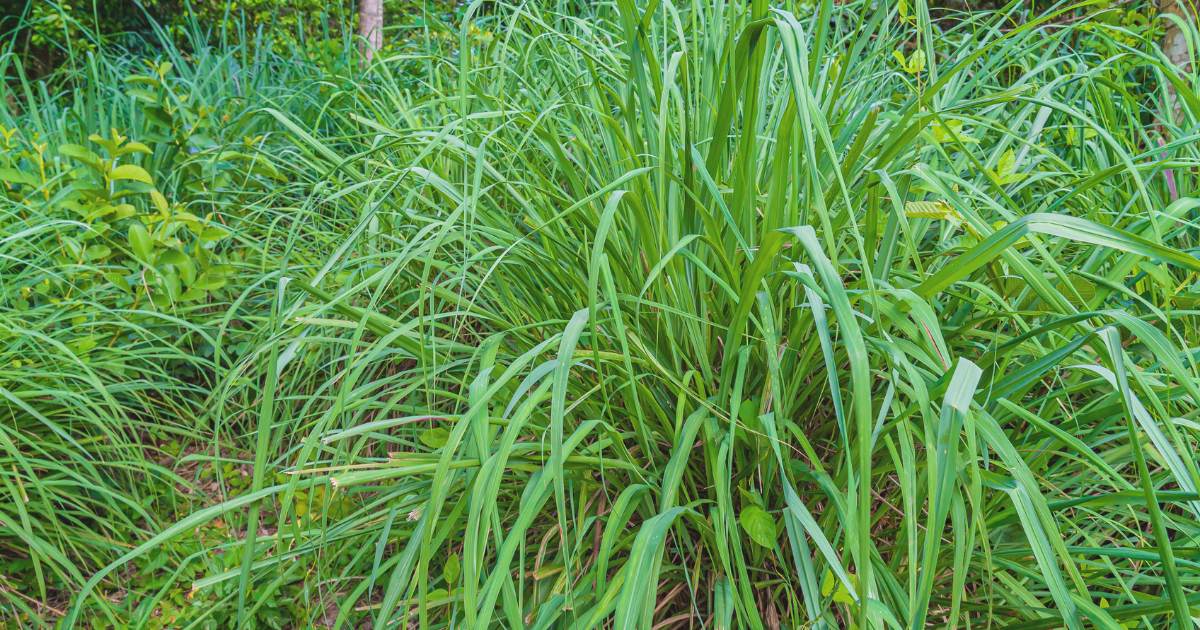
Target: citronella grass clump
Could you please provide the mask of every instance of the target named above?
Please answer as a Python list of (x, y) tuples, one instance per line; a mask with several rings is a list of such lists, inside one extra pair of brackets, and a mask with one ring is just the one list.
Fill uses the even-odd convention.
[[(219, 168), (230, 133), (183, 162), (209, 168), (179, 210), (228, 222), (228, 236), (210, 250), (240, 256), (225, 286), (203, 297), (203, 308), (161, 312), (214, 347), (213, 357), (147, 334), (152, 326), (107, 306), (131, 331), (81, 365), (42, 350), (57, 379), (6, 385), (29, 446), (7, 450), (9, 495), (36, 489), (25, 517), (0, 508), (15, 540), (50, 540), (35, 553), (60, 577), (32, 576), (13, 610), (70, 590), (63, 627), (109, 622), (154, 628), (154, 607), (173, 600), (183, 625), (468, 628), (1059, 628), (1188, 628), (1198, 595), (1194, 552), (1200, 513), (1196, 347), (1198, 98), (1153, 45), (1153, 30), (1081, 4), (1032, 13), (1023, 5), (932, 20), (926, 3), (633, 3), (469, 4), (461, 30), (406, 40), (412, 48), (360, 69), (262, 61), (252, 93), (224, 57), (206, 67), (223, 82), (208, 106), (241, 104), (240, 135), (260, 138)], [(75, 495), (70, 516), (54, 516), (41, 468), (85, 481), (98, 454), (129, 478), (99, 502)], [(167, 491), (143, 508), (151, 518), (115, 518), (151, 471), (202, 481), (191, 504), (166, 509)], [(157, 352), (186, 358), (195, 372), (91, 372), (99, 358), (144, 366)], [(161, 460), (133, 460), (154, 430), (179, 439)], [(87, 518), (100, 519), (124, 544), (104, 547), (84, 535)], [(25, 275), (5, 296), (41, 278), (27, 253), (5, 263)], [(47, 335), (65, 335), (64, 313), (47, 306), (37, 310)], [(27, 218), (34, 202), (12, 202), (8, 216)], [(189, 65), (191, 92), (210, 94)], [(87, 555), (83, 571), (61, 559)]]

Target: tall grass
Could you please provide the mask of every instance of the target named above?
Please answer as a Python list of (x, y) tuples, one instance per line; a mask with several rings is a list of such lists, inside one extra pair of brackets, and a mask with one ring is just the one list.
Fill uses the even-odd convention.
[[(4, 398), (0, 436), (0, 560), (0, 625), (20, 627), (39, 619), (47, 626), (68, 609), (76, 593), (94, 572), (200, 506), (196, 462), (228, 460), (239, 446), (212, 425), (205, 402), (225, 369), (242, 354), (254, 331), (237, 317), (255, 321), (267, 289), (259, 288), (278, 258), (259, 237), (300, 194), (277, 181), (255, 175), (211, 191), (202, 185), (217, 181), (222, 167), (216, 157), (227, 150), (255, 153), (244, 138), (268, 138), (275, 126), (259, 110), (266, 105), (297, 116), (317, 110), (311, 81), (338, 67), (337, 58), (315, 62), (301, 53), (286, 59), (251, 44), (222, 51), (198, 45), (185, 52), (160, 30), (157, 45), (170, 65), (174, 97), (198, 109), (209, 108), (221, 122), (187, 158), (167, 148), (162, 129), (148, 123), (127, 77), (149, 72), (143, 60), (112, 47), (98, 55), (79, 55), (44, 83), (27, 80), (12, 49), (0, 58), (0, 70), (16, 80), (1, 87), (0, 146), (0, 289), (4, 304), (0, 318), (0, 395)], [(226, 225), (234, 236), (219, 248), (239, 270), (224, 291), (213, 292), (202, 302), (157, 309), (140, 283), (122, 288), (108, 279), (144, 271), (124, 258), (130, 247), (124, 229), (106, 245), (93, 221), (67, 209), (78, 165), (60, 148), (70, 143), (99, 149), (89, 135), (108, 136), (115, 129), (157, 149), (149, 155), (121, 159), (143, 165), (172, 203), (188, 201), (187, 209)], [(103, 600), (89, 625), (105, 621), (124, 623), (141, 598), (124, 596), (146, 585), (145, 579), (106, 581)], [(178, 547), (166, 546), (149, 563), (149, 574), (187, 564)], [(292, 248), (295, 257), (322, 247), (318, 232), (310, 229), (304, 246)], [(214, 176), (196, 187), (196, 169)], [(141, 207), (140, 195), (123, 199)]]
[[(253, 336), (242, 355), (212, 358), (201, 369), (212, 377), (188, 430), (253, 454), (245, 493), (156, 527), (79, 587), (64, 628), (112, 608), (96, 592), (154, 549), (220, 517), (239, 524), (221, 565), (182, 585), (181, 570), (141, 598), (146, 611), (180, 589), (217, 593), (231, 625), (251, 623), (276, 591), (296, 582), (337, 607), (308, 620), (377, 627), (692, 628), (1191, 628), (1200, 597), (1196, 332), (1198, 99), (1153, 46), (1084, 3), (1028, 15), (1023, 4), (931, 24), (925, 4), (628, 2), (586, 5), (472, 3), (457, 33), (431, 28), (406, 52), (290, 89), (288, 98), (255, 100), (272, 157), (290, 179), (286, 192), (253, 200), (237, 234), (248, 255), (237, 289), (210, 314), (226, 322), (243, 308)], [(1169, 84), (1181, 95), (1183, 120), (1163, 115)], [(4, 477), (28, 484), (34, 471)]]

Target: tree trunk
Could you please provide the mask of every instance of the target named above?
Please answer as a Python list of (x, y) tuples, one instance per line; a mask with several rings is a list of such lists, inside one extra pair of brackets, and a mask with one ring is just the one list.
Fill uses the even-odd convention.
[(371, 61), (374, 55), (381, 47), (384, 21), (383, 6), (382, 0), (360, 0), (359, 23), (359, 34), (362, 39), (362, 51), (367, 62)]
[[(1190, 74), (1192, 66), (1185, 32), (1176, 22), (1164, 17), (1167, 28), (1162, 45), (1163, 51), (1171, 62), (1185, 74)], [(1197, 31), (1197, 11), (1200, 7), (1198, 0), (1160, 0), (1160, 13), (1178, 16), (1185, 20), (1194, 35)], [(1181, 105), (1178, 101), (1174, 87), (1168, 85), (1167, 94), (1168, 111), (1172, 112), (1174, 123), (1181, 120)]]

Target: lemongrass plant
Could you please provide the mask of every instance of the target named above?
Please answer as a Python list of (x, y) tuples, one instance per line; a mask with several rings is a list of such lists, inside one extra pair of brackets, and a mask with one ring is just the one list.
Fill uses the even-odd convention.
[[(1012, 628), (1191, 628), (1200, 602), (1196, 317), (1197, 97), (1151, 44), (1125, 45), (1106, 58), (1083, 50), (1081, 38), (1115, 38), (1088, 2), (1031, 14), (1016, 0), (1000, 11), (932, 22), (925, 2), (618, 2), (593, 4), (474, 2), (454, 37), (425, 36), (418, 51), (379, 59), (318, 126), (278, 107), (267, 111), (292, 142), (277, 155), (312, 190), (303, 212), (280, 220), (279, 238), (301, 251), (310, 232), (343, 226), (337, 247), (321, 260), (281, 252), (255, 346), (213, 389), (205, 422), (255, 444), (252, 488), (246, 495), (180, 519), (93, 576), (79, 592), (73, 615), (121, 564), (210, 519), (248, 509), (239, 565), (190, 584), (197, 592), (233, 583), (225, 604), (246, 624), (280, 585), (303, 580), (335, 595), (337, 628), (369, 619), (374, 628)], [(1162, 115), (1169, 85), (1180, 95), (1182, 120)]]

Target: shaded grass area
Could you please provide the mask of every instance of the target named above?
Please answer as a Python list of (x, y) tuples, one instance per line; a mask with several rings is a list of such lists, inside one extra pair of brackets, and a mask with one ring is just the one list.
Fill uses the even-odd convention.
[[(5, 301), (3, 482), (8, 504), (0, 507), (6, 623), (71, 627), (776, 628), (1187, 628), (1198, 604), (1197, 396), (1197, 97), (1153, 45), (1155, 30), (1122, 6), (1077, 20), (1088, 7), (1060, 5), (1041, 16), (1021, 14), (1022, 3), (933, 24), (925, 4), (813, 3), (774, 9), (764, 2), (635, 5), (626, 1), (588, 6), (471, 4), (460, 30), (435, 27), (364, 68), (342, 46), (284, 56), (265, 47), (166, 53), (153, 63), (118, 56), (89, 58), (70, 91), (54, 98), (18, 82), (25, 114), (6, 117), (0, 277)], [(1182, 119), (1165, 116), (1168, 85), (1179, 95)]]

